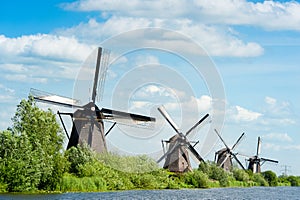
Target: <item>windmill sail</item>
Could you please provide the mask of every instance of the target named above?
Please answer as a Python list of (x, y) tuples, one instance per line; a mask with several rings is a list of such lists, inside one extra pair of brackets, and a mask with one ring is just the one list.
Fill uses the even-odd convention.
[(248, 162), (249, 162), (248, 167), (249, 170), (253, 171), (253, 173), (260, 173), (261, 171), (261, 167), (265, 162), (269, 162), (278, 163), (278, 161), (276, 160), (269, 159), (265, 158), (261, 158), (259, 157), (261, 149), (261, 139), (262, 138), (258, 137), (257, 147), (256, 154), (255, 156), (249, 157)]
[(55, 94), (50, 93), (32, 88), (30, 89), (30, 93), (34, 98), (34, 99), (41, 102), (64, 106), (69, 107), (76, 107), (81, 108), (80, 103), (82, 103), (78, 100), (62, 96)]
[[(136, 125), (146, 127), (150, 124), (153, 125), (155, 118), (150, 117), (137, 114), (129, 113), (104, 108), (100, 110), (96, 104), (97, 100), (101, 99), (105, 81), (106, 73), (108, 69), (109, 57), (109, 51), (105, 50), (100, 47), (98, 47), (89, 57), (80, 69), (74, 85), (74, 90), (73, 95), (74, 99), (33, 89), (31, 91), (32, 96), (33, 94), (35, 100), (47, 103), (63, 106), (78, 108), (74, 113), (67, 113), (71, 116), (73, 124), (70, 136), (68, 136), (69, 140), (67, 148), (69, 148), (85, 142), (94, 150), (99, 153), (107, 151), (104, 129), (104, 124), (103, 120), (107, 120), (130, 125)], [(79, 99), (81, 100), (74, 100)]]
[(128, 125), (130, 126), (134, 126), (146, 128), (153, 128), (154, 122), (156, 121), (155, 118), (147, 116), (131, 113), (120, 111), (113, 110), (111, 109), (103, 108), (99, 111), (103, 114), (103, 119), (119, 123), (120, 124)]
[(159, 106), (158, 110), (163, 116), (173, 129), (175, 130), (176, 134), (170, 138), (168, 142), (169, 144), (168, 151), (157, 161), (158, 163), (164, 159), (165, 157), (166, 159), (164, 164), (164, 168), (168, 168), (170, 171), (175, 172), (183, 172), (190, 171), (192, 170), (189, 158), (189, 154), (188, 149), (199, 161), (200, 162), (204, 162), (203, 158), (202, 158), (188, 140), (187, 135), (198, 126), (210, 115), (206, 115), (191, 128), (187, 131), (185, 135), (182, 133), (176, 124), (168, 113), (163, 106)]
[(239, 160), (236, 155), (237, 153), (232, 152), (234, 151), (234, 150), (238, 145), (241, 141), (244, 136), (244, 133), (242, 133), (242, 134), (231, 148), (229, 147), (221, 136), (215, 128), (215, 131), (218, 136), (224, 145), (226, 147), (216, 152), (215, 158), (215, 162), (224, 169), (228, 171), (232, 168), (232, 159), (235, 159), (237, 163), (241, 166), (242, 169), (245, 169), (241, 162)]

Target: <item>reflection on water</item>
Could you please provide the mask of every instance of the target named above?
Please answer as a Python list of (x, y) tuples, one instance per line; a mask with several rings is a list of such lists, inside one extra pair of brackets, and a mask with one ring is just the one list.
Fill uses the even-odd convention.
[(36, 195), (12, 194), (0, 194), (0, 199), (23, 199), (27, 200), (32, 199), (45, 199), (50, 200), (67, 199), (65, 200), (72, 199), (126, 199), (130, 200), (133, 199), (188, 199), (209, 199), (213, 200), (222, 199), (269, 199), (275, 200), (280, 199), (286, 199), (293, 200), (300, 199), (300, 187), (253, 187), (249, 188), (226, 188), (204, 189), (193, 189), (171, 190), (133, 190), (129, 191), (109, 192), (74, 193), (54, 194)]

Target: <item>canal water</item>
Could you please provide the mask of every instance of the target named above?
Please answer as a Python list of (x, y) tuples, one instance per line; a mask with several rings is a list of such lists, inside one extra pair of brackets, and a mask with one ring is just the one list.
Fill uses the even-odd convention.
[(51, 194), (35, 195), (13, 194), (0, 194), (0, 199), (24, 199), (26, 200), (37, 199), (58, 200), (63, 199), (67, 200), (80, 199), (89, 199), (93, 200), (102, 199), (126, 199), (124, 200), (141, 199), (149, 200), (156, 199), (178, 199), (182, 200), (187, 199), (187, 200), (200, 199), (213, 200), (234, 199), (238, 200), (247, 199), (277, 200), (281, 199), (288, 200), (296, 200), (300, 199), (300, 187), (253, 187), (249, 188), (225, 188), (203, 189), (192, 189), (170, 190), (132, 190), (128, 191), (108, 192), (75, 193)]

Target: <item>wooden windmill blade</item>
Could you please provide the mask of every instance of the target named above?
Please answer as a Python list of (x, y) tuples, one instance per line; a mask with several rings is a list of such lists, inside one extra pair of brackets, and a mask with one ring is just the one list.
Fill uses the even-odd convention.
[(172, 148), (169, 148), (167, 152), (157, 160), (157, 163), (159, 163), (170, 154), (174, 152), (175, 149), (179, 147), (180, 143), (176, 140), (176, 141)]
[(105, 108), (103, 108), (100, 110), (99, 111), (103, 117), (103, 119), (125, 125), (141, 127), (142, 128), (153, 128), (154, 124), (154, 123), (156, 120), (155, 118), (138, 114), (121, 111), (114, 110)]
[(261, 149), (261, 139), (262, 138), (258, 137), (257, 149), (256, 154), (257, 158), (259, 156)]
[(207, 118), (209, 117), (209, 114), (207, 114), (199, 120), (196, 124), (187, 131), (185, 136), (189, 136), (187, 135), (189, 134), (197, 127)]
[(279, 163), (279, 161), (271, 159), (263, 158), (259, 158), (264, 162), (268, 162)]
[(214, 129), (216, 133), (223, 143), (225, 145), (226, 149), (231, 149), (229, 147), (223, 139), (219, 133), (216, 129)]
[(245, 168), (239, 160), (236, 155), (232, 153), (231, 155), (233, 156), (233, 157), (242, 168), (243, 169), (245, 170)]
[(242, 133), (242, 134), (238, 139), (234, 145), (233, 145), (231, 149), (234, 150), (239, 144), (244, 137), (245, 135), (245, 133)]
[(97, 89), (98, 81), (99, 71), (101, 59), (102, 52), (102, 48), (100, 47), (98, 47), (97, 52), (97, 56), (96, 67), (95, 72), (93, 85), (92, 98), (92, 102), (95, 103), (97, 92), (96, 93)]
[(158, 110), (162, 115), (168, 122), (171, 126), (179, 135), (184, 137), (184, 136), (181, 132), (176, 124), (172, 119), (168, 113), (165, 109), (164, 106), (160, 106), (158, 109)]
[(199, 161), (200, 162), (206, 162), (204, 160), (200, 155), (190, 143), (188, 141), (188, 148), (191, 152)]
[(41, 102), (56, 105), (67, 107), (81, 108), (83, 107), (79, 104), (82, 103), (78, 100), (67, 97), (62, 96), (55, 94), (31, 88), (30, 91), (30, 95), (32, 95), (35, 100)]

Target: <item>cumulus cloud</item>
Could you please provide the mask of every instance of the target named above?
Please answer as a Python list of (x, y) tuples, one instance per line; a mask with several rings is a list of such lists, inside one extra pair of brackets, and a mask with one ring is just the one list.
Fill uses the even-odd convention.
[(79, 0), (75, 2), (62, 4), (62, 7), (68, 10), (85, 11), (100, 11), (104, 17), (110, 14), (121, 16), (145, 18), (155, 16), (168, 20), (176, 18), (191, 19), (200, 23), (209, 23), (235, 25), (250, 25), (262, 27), (266, 29), (285, 30), (300, 30), (299, 24), (300, 20), (300, 5), (297, 1), (281, 2), (273, 1), (253, 2), (249, 2), (245, 0), (225, 0), (221, 2), (219, 1), (190, 1), (186, 0), (164, 1), (154, 0), (156, 1), (144, 1), (136, 0), (125, 3), (118, 0)]
[(26, 35), (15, 38), (10, 38), (0, 34), (0, 52), (1, 58), (0, 65), (1, 77), (9, 81), (13, 81), (33, 83), (46, 83), (49, 77), (72, 78), (76, 76), (77, 69), (79, 68), (81, 63), (90, 53), (94, 47), (80, 42), (73, 37), (69, 37), (46, 34), (38, 34), (36, 35)]
[(272, 97), (266, 96), (265, 98), (265, 102), (266, 104), (263, 109), (264, 117), (261, 121), (262, 124), (267, 125), (289, 125), (296, 124), (295, 117), (293, 110), (291, 107), (290, 103), (286, 101), (280, 101)]
[(245, 122), (249, 122), (257, 120), (257, 119), (263, 115), (262, 113), (252, 111), (247, 109), (240, 106), (233, 106), (229, 111), (230, 118), (234, 119), (237, 122), (241, 122), (241, 121)]
[[(244, 42), (232, 34), (232, 29), (219, 27), (214, 25), (207, 25), (199, 23), (189, 19), (177, 19), (172, 21), (154, 18), (144, 18), (122, 17), (112, 17), (103, 22), (98, 22), (94, 19), (90, 19), (89, 22), (80, 24), (71, 28), (58, 30), (57, 34), (68, 36), (71, 35), (75, 35), (83, 41), (87, 43), (99, 43), (108, 38), (117, 34), (137, 29), (143, 28), (160, 27), (177, 31), (192, 39), (203, 46), (211, 56), (228, 56), (245, 57), (258, 56), (263, 54), (264, 50), (258, 43), (252, 42)], [(163, 46), (170, 49), (174, 49), (178, 48), (183, 49), (192, 55), (195, 50), (190, 47), (189, 43), (181, 39), (173, 38), (172, 35), (162, 35), (158, 38), (155, 34), (152, 40), (148, 40), (142, 35), (136, 36), (132, 34), (131, 38), (124, 38), (124, 44), (118, 44), (120, 47), (130, 41), (147, 46), (156, 45)], [(151, 32), (146, 33), (151, 35)]]
[(0, 54), (9, 56), (9, 57), (13, 56), (34, 57), (42, 57), (50, 59), (83, 61), (91, 52), (95, 48), (90, 46), (83, 44), (79, 42), (73, 37), (67, 37), (54, 35), (44, 34), (39, 34), (35, 35), (25, 35), (20, 37), (14, 38), (10, 38), (0, 34)]

